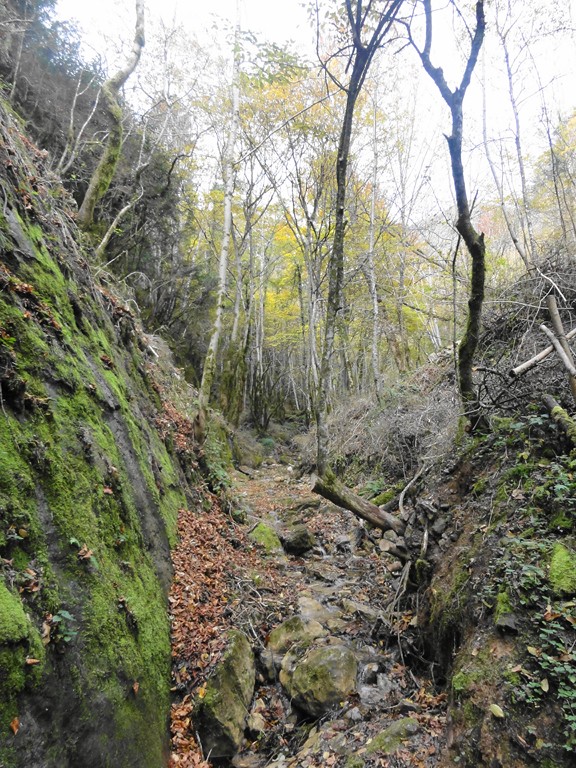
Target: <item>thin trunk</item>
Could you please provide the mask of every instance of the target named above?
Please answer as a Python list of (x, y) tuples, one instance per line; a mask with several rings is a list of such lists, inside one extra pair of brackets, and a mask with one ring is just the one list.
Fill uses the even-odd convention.
[(120, 91), (138, 64), (144, 44), (144, 0), (136, 0), (136, 27), (132, 53), (125, 67), (104, 83), (102, 87), (102, 94), (110, 127), (108, 138), (98, 165), (93, 174), (78, 214), (78, 225), (85, 230), (90, 229), (93, 224), (96, 205), (106, 193), (113, 178), (120, 155), (123, 137), (122, 120), (123, 115), (118, 99)]
[(447, 83), (442, 69), (433, 65), (430, 59), (432, 40), (432, 19), (431, 0), (424, 0), (426, 35), (424, 48), (418, 51), (424, 68), (437, 87), (451, 114), (452, 132), (447, 138), (458, 214), (456, 229), (466, 244), (472, 263), (466, 327), (458, 349), (458, 371), (459, 385), (465, 416), (470, 420), (472, 428), (486, 428), (485, 419), (482, 415), (478, 396), (473, 379), (473, 362), (479, 339), (485, 280), (485, 250), (484, 235), (477, 233), (472, 224), (470, 208), (466, 188), (462, 156), (463, 126), (463, 102), (483, 42), (485, 29), (484, 5), (483, 0), (476, 1), (476, 27), (471, 43), (470, 53), (460, 85), (451, 91)]
[(238, 86), (239, 68), (239, 26), (237, 22), (234, 44), (234, 59), (232, 79), (232, 110), (229, 134), (225, 149), (223, 161), (223, 175), (225, 184), (224, 199), (224, 214), (223, 229), (219, 263), (219, 278), (215, 320), (204, 365), (198, 400), (199, 409), (197, 422), (200, 428), (199, 437), (203, 436), (206, 409), (209, 403), (211, 391), (215, 376), (216, 363), (223, 321), (226, 293), (226, 282), (228, 263), (228, 258), (232, 229), (232, 206), (235, 178), (234, 156), (239, 120), (239, 90)]
[(379, 354), (380, 326), (380, 316), (375, 267), (375, 220), (378, 168), (377, 113), (376, 93), (373, 114), (373, 164), (372, 185), (370, 207), (369, 240), (369, 247), (367, 267), (367, 277), (372, 306), (372, 332), (371, 355), (373, 378), (376, 396), (379, 403), (381, 402), (382, 392), (382, 385)]
[(328, 433), (326, 423), (329, 390), (331, 383), (335, 336), (342, 306), (345, 236), (346, 225), (345, 216), (348, 164), (350, 152), (355, 105), (374, 55), (390, 30), (402, 4), (402, 0), (392, 0), (380, 18), (366, 46), (360, 38), (371, 3), (363, 9), (361, 0), (357, 0), (353, 9), (352, 0), (346, 0), (346, 10), (353, 44), (350, 79), (346, 88), (346, 106), (339, 141), (336, 168), (336, 180), (337, 184), (335, 225), (332, 251), (328, 267), (329, 282), (323, 347), (317, 401), (315, 405), (317, 432), (317, 468), (320, 475), (327, 477), (329, 473), (328, 456)]

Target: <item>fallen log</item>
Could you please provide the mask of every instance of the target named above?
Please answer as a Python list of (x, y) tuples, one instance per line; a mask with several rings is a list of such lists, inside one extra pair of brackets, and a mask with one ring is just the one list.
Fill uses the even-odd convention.
[(544, 394), (542, 399), (551, 417), (559, 426), (574, 446), (576, 446), (576, 422), (560, 404), (550, 395)]
[(573, 363), (565, 352), (559, 339), (555, 336), (553, 332), (544, 325), (540, 325), (540, 330), (549, 338), (553, 345), (557, 354), (570, 376), (576, 376), (576, 369)]
[[(533, 357), (509, 371), (509, 375), (514, 378), (518, 377), (538, 364), (551, 354), (555, 350), (553, 345), (548, 346), (539, 353)], [(572, 339), (576, 334), (576, 328), (574, 328), (566, 334), (565, 339)]]
[(392, 530), (400, 536), (404, 533), (406, 526), (404, 521), (359, 496), (345, 486), (331, 473), (326, 476), (321, 477), (313, 475), (312, 480), (313, 484), (312, 491), (322, 496), (333, 503), (350, 511), (358, 517), (383, 530)]

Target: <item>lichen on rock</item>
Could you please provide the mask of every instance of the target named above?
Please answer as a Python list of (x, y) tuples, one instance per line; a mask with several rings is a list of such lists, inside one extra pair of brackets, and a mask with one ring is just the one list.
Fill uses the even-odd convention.
[(254, 655), (247, 637), (240, 631), (230, 631), (229, 636), (229, 644), (226, 652), (206, 685), (204, 696), (199, 699), (193, 714), (194, 725), (204, 752), (213, 763), (229, 760), (238, 750), (242, 742), (243, 734), (255, 685), (255, 670)]

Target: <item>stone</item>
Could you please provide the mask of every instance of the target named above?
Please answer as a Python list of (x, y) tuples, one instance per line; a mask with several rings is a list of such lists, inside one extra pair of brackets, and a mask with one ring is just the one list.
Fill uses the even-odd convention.
[(342, 645), (331, 645), (326, 647), (314, 648), (299, 658), (297, 654), (290, 653), (285, 657), (280, 674), (280, 681), (296, 706), (313, 717), (320, 717), (341, 704), (349, 695), (355, 691), (358, 666), (356, 657), (350, 649)]
[(362, 681), (365, 685), (375, 685), (377, 682), (377, 678), (380, 666), (378, 663), (372, 662), (365, 665), (361, 675)]
[(214, 674), (207, 682), (205, 696), (200, 699), (193, 712), (194, 729), (198, 734), (205, 755), (210, 755), (210, 761), (216, 765), (221, 762), (227, 762), (240, 748), (247, 716), (255, 685), (255, 668), (253, 652), (247, 637), (239, 631), (231, 631), (229, 635), (229, 645), (222, 659), (216, 667)]
[(267, 643), (267, 649), (278, 654), (284, 654), (296, 643), (306, 642), (309, 644), (315, 639), (326, 636), (327, 632), (318, 621), (312, 620), (304, 621), (301, 616), (294, 616), (275, 627), (270, 633)]
[(280, 538), (284, 549), (287, 553), (297, 556), (305, 554), (316, 546), (316, 538), (312, 532), (303, 524), (297, 524), (292, 527), (283, 531)]
[(364, 619), (368, 621), (374, 621), (378, 618), (379, 612), (368, 605), (364, 603), (344, 598), (340, 602), (346, 614), (357, 614)]
[(249, 534), (249, 537), (257, 544), (263, 548), (264, 552), (268, 555), (273, 555), (284, 554), (281, 542), (275, 530), (271, 527), (260, 521)]
[(420, 728), (418, 721), (413, 718), (403, 718), (394, 722), (382, 731), (367, 745), (366, 750), (367, 754), (373, 754), (377, 752), (385, 754), (393, 754), (400, 747), (402, 743), (417, 733)]

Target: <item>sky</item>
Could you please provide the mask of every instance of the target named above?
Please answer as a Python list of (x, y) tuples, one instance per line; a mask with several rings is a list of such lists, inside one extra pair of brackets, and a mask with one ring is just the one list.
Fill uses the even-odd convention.
[[(302, 0), (238, 0), (239, 5), (241, 26), (272, 42), (281, 44), (291, 39), (297, 41), (298, 47), (311, 48), (313, 35), (308, 22)], [(202, 38), (213, 25), (217, 27), (222, 19), (231, 25), (235, 24), (237, 0), (213, 0), (209, 3), (190, 0), (147, 0), (146, 5), (149, 24), (161, 19), (168, 25), (174, 20)], [(129, 0), (99, 0), (95, 2), (84, 0), (58, 0), (57, 12), (63, 18), (77, 20), (89, 38), (93, 37), (96, 48), (97, 33), (108, 28), (113, 18), (115, 23), (108, 34), (114, 35), (124, 30), (128, 36), (133, 33), (134, 3)]]

